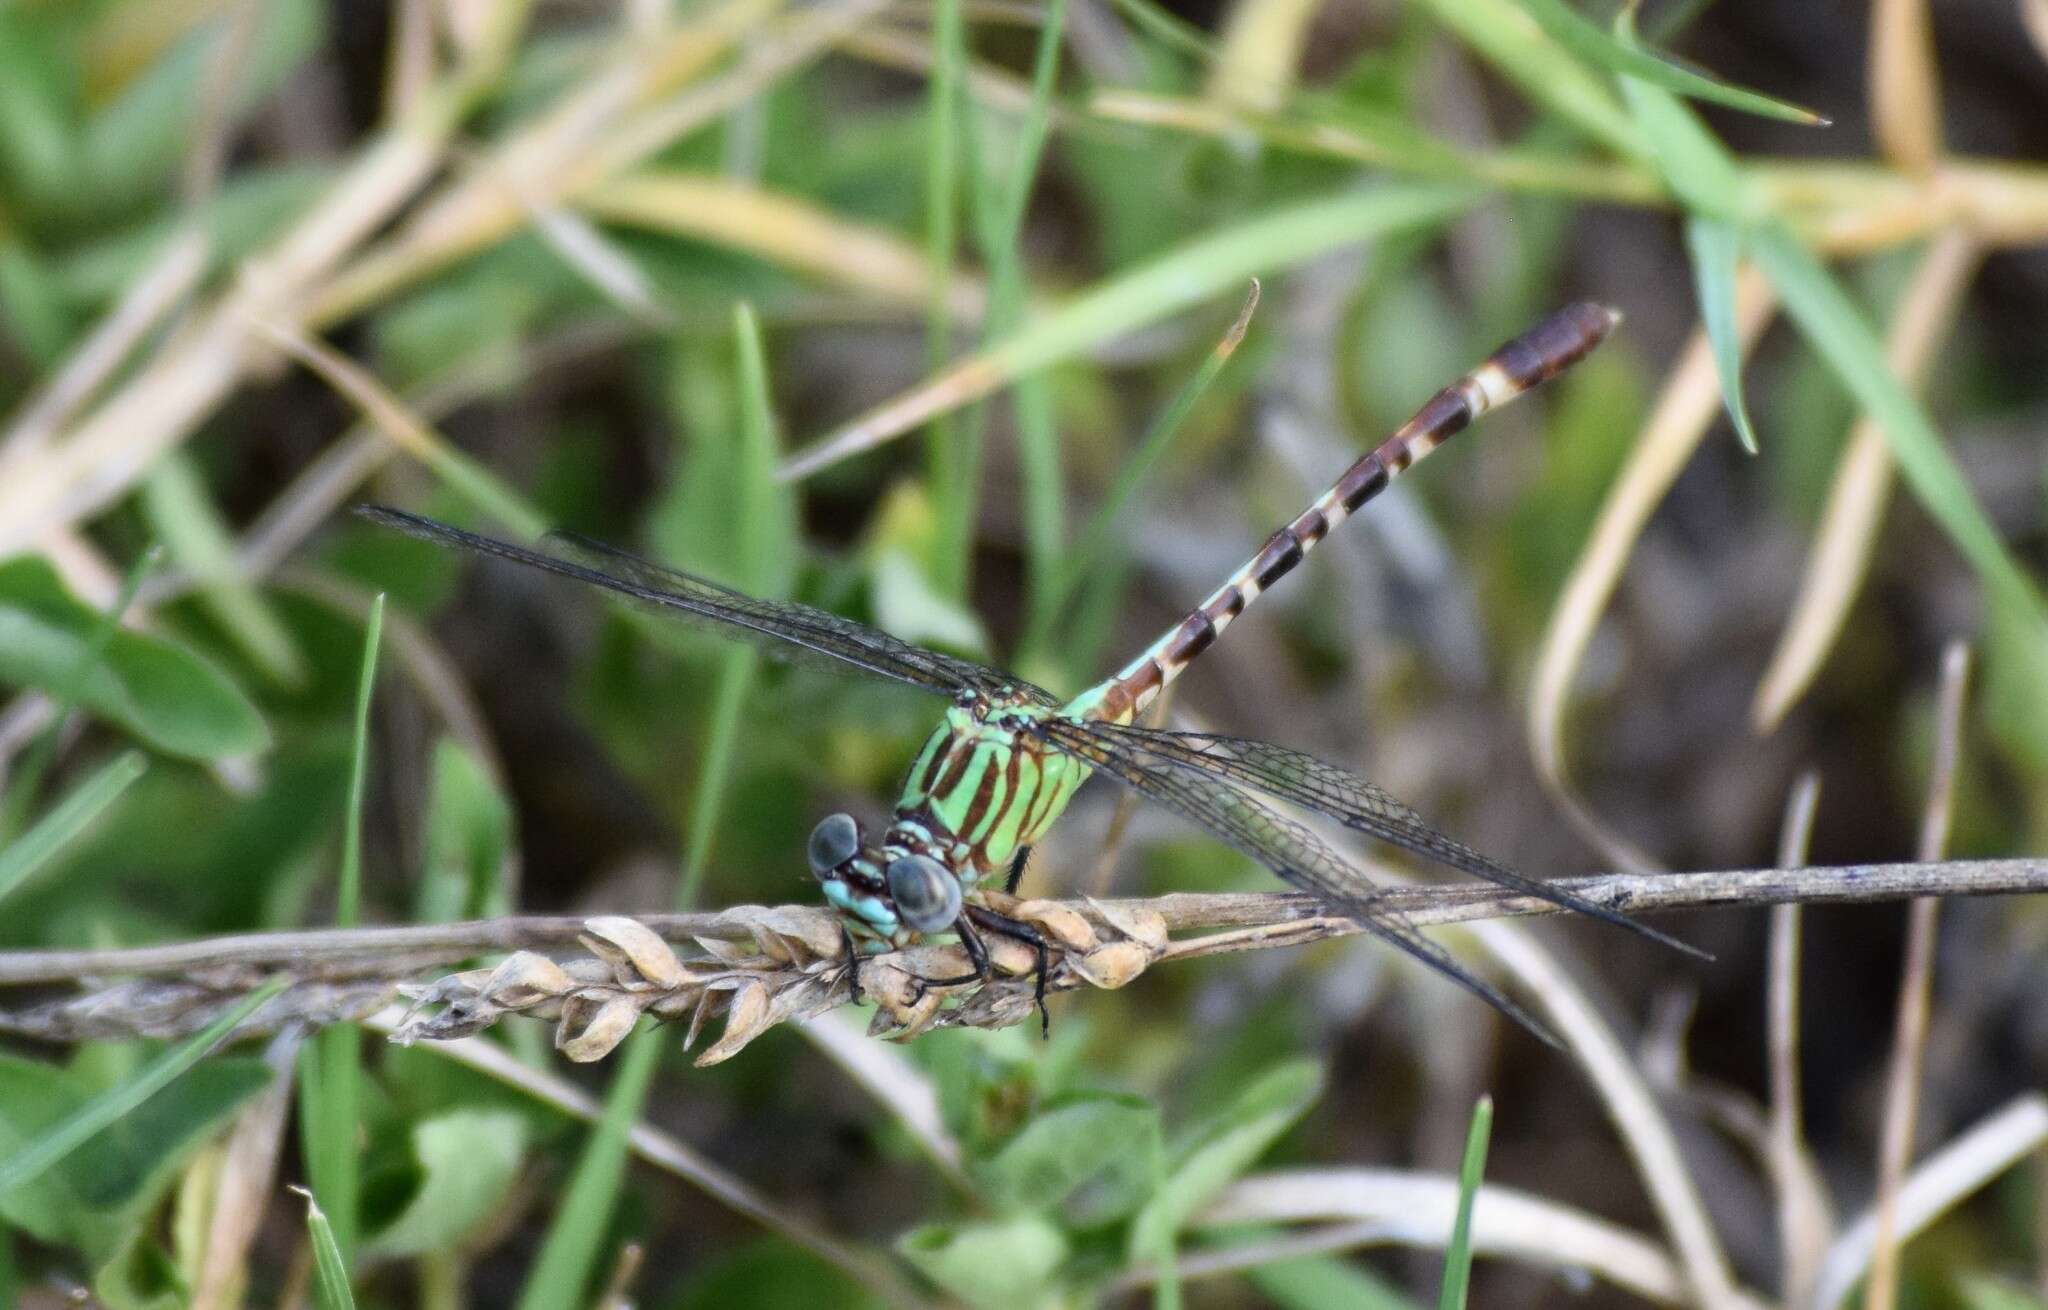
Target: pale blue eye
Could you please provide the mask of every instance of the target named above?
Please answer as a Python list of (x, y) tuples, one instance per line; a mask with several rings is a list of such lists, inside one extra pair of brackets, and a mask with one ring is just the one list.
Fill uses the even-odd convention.
[(919, 933), (936, 933), (950, 928), (959, 916), (962, 897), (959, 883), (943, 865), (928, 856), (912, 855), (896, 859), (888, 865), (886, 876), (889, 893), (904, 924)]
[(857, 854), (860, 846), (860, 832), (856, 821), (848, 814), (836, 813), (826, 817), (816, 825), (808, 840), (808, 861), (813, 875), (822, 880), (833, 878), (837, 870)]

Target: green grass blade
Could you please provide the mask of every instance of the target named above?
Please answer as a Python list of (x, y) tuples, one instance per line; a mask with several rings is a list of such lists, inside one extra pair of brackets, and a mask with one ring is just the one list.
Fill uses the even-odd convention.
[(1113, 276), (1063, 305), (1028, 322), (1005, 341), (958, 364), (837, 431), (784, 464), (778, 476), (789, 482), (894, 438), (944, 412), (974, 402), (1020, 376), (1078, 356), (1103, 343), (1148, 326), (1256, 276), (1292, 267), (1331, 250), (1442, 225), (1473, 204), (1480, 194), (1469, 189), (1427, 185), (1405, 185), (1346, 192), (1295, 203), (1195, 239), (1131, 271)]
[[(581, 1303), (614, 1211), (626, 1163), (630, 1132), (640, 1117), (666, 1041), (660, 1029), (646, 1024), (623, 1044), (602, 1117), (579, 1158), (566, 1195), (518, 1301), (519, 1310), (540, 1310)], [(772, 553), (780, 543), (786, 496), (774, 483), (777, 438), (758, 320), (744, 303), (736, 311), (742, 457), (734, 486), (739, 547), (736, 569), (741, 583), (765, 594), (777, 566)], [(685, 824), (687, 836), (677, 902), (680, 909), (692, 905), (707, 869), (758, 654), (751, 647), (735, 646), (722, 652), (710, 725)]]
[(518, 1310), (551, 1310), (555, 1307), (581, 1304), (619, 1195), (632, 1128), (639, 1118), (666, 1042), (659, 1028), (645, 1027), (624, 1042), (602, 1116), (580, 1155), (556, 1216), (517, 1301)]
[[(302, 1144), (312, 1188), (328, 1200), (333, 1237), (345, 1261), (353, 1256), (360, 1217), (359, 1123), (362, 1074), (361, 1033), (352, 1025), (337, 1025), (318, 1034), (301, 1049), (300, 1081)], [(386, 597), (377, 595), (368, 614), (354, 713), (351, 764), (334, 921), (339, 928), (353, 926), (360, 916), (362, 824), (367, 787), (368, 732)]]
[(1133, 456), (1123, 465), (1105, 498), (1065, 558), (1047, 594), (1046, 606), (1023, 644), (1027, 654), (1042, 656), (1051, 640), (1053, 623), (1064, 613), (1075, 591), (1088, 579), (1105, 576), (1115, 532), (1143, 484), (1170, 449), (1192, 411), (1242, 343), (1259, 302), (1261, 285), (1255, 278), (1241, 312), (1203, 362), (1144, 433)]
[[(927, 94), (927, 140), (925, 186), (925, 252), (930, 273), (931, 297), (927, 313), (927, 365), (934, 374), (945, 368), (952, 356), (951, 308), (947, 296), (958, 254), (958, 217), (961, 119), (966, 55), (960, 0), (935, 0), (931, 22), (932, 61)], [(958, 602), (965, 594), (968, 544), (973, 518), (972, 496), (953, 415), (944, 413), (933, 416), (925, 442), (929, 493), (939, 525), (939, 544), (932, 554), (932, 585), (947, 599)]]
[(1786, 310), (1886, 437), (1908, 486), (1986, 583), (1995, 600), (2030, 618), (2035, 641), (2048, 641), (2048, 611), (2039, 592), (2008, 551), (1924, 411), (1891, 370), (1877, 334), (1838, 282), (1787, 228), (1771, 222), (1751, 234), (1750, 254), (1780, 293)]
[(1533, 24), (1533, 16), (1510, 0), (1423, 0), (1430, 13), (1537, 104), (1619, 155), (1632, 158), (1643, 152), (1640, 138), (1607, 82)]
[(330, 1221), (310, 1190), (294, 1187), (306, 1199), (308, 1236), (314, 1259), (316, 1297), (323, 1310), (354, 1310), (355, 1304), (345, 1262)]
[(285, 979), (274, 977), (202, 1031), (180, 1043), (120, 1083), (99, 1094), (33, 1140), (23, 1150), (0, 1161), (0, 1197), (37, 1178), (98, 1133), (141, 1105), (221, 1045), (240, 1023), (285, 987)]
[(1826, 126), (1829, 120), (1811, 110), (1722, 81), (1655, 57), (1612, 36), (1574, 10), (1565, 0), (1518, 0), (1523, 8), (1554, 41), (1585, 62), (1636, 78), (1681, 95), (1709, 101), (1766, 117), (1810, 125)]
[(381, 592), (373, 600), (368, 615), (354, 711), (351, 768), (347, 798), (347, 811), (335, 915), (337, 927), (353, 927), (359, 919), (363, 814), (366, 796), (369, 719), (372, 704), (386, 599)]
[(1759, 450), (1745, 401), (1742, 380), (1742, 350), (1735, 315), (1735, 285), (1742, 240), (1737, 228), (1717, 219), (1696, 215), (1688, 221), (1686, 231), (1688, 250), (1692, 261), (1705, 332), (1711, 348), (1726, 407), (1742, 445), (1753, 456)]
[(95, 820), (149, 767), (145, 756), (138, 750), (127, 750), (69, 793), (17, 839), (0, 849), (0, 897), (1, 901)]
[(1446, 1257), (1439, 1297), (1439, 1310), (1464, 1310), (1468, 1294), (1471, 1268), (1471, 1228), (1472, 1212), (1483, 1175), (1493, 1116), (1491, 1096), (1482, 1095), (1476, 1103), (1461, 1167), (1458, 1205)]

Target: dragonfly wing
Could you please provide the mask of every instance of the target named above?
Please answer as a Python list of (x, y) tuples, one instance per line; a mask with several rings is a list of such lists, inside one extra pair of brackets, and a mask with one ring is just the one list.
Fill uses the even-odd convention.
[(551, 532), (546, 540), (597, 571), (619, 575), (652, 592), (681, 597), (746, 615), (763, 624), (800, 628), (808, 635), (914, 672), (921, 685), (955, 691), (966, 689), (993, 695), (1016, 691), (1045, 706), (1059, 703), (1051, 693), (1004, 672), (973, 661), (916, 646), (882, 630), (812, 606), (751, 597), (694, 574), (653, 563), (608, 544), (567, 531)]
[(1560, 1045), (1548, 1028), (1489, 983), (1473, 974), (1445, 949), (1424, 935), (1384, 897), (1382, 890), (1303, 825), (1282, 814), (1224, 778), (1193, 769), (1149, 747), (1142, 739), (1097, 732), (1100, 725), (1053, 718), (1042, 726), (1048, 743), (1200, 826), (1292, 884), (1317, 896), (1358, 925), (1467, 989), (1552, 1046)]
[[(875, 629), (800, 603), (762, 600), (686, 573), (665, 568), (584, 539), (553, 538), (561, 553), (533, 550), (400, 511), (365, 505), (356, 512), (372, 521), (445, 546), (525, 565), (607, 590), (669, 617), (716, 625), (722, 635), (763, 644), (774, 653), (840, 668), (850, 667), (942, 695), (1012, 686), (1025, 691), (1026, 685), (975, 663), (925, 650)], [(1035, 693), (1051, 703), (1051, 695), (1031, 687), (1026, 694)]]
[(1699, 949), (1606, 907), (1504, 866), (1431, 827), (1412, 808), (1368, 780), (1305, 753), (1255, 739), (1091, 723), (1091, 730), (1129, 740), (1135, 747), (1189, 769), (1219, 777), (1327, 816), (1350, 828), (1440, 864), (1638, 934), (1659, 944), (1705, 959)]

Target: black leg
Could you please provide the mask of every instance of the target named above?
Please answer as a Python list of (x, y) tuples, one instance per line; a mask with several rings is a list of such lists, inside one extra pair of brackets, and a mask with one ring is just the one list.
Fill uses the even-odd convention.
[(848, 960), (848, 973), (850, 988), (850, 1002), (857, 1005), (862, 1001), (862, 990), (859, 978), (860, 953), (849, 928), (842, 921), (841, 925), (843, 946)]
[(1007, 876), (1004, 889), (1007, 894), (1014, 895), (1027, 868), (1030, 859), (1032, 848), (1026, 845), (1017, 851)]
[(966, 921), (969, 917), (988, 931), (1026, 943), (1034, 948), (1036, 955), (1034, 998), (1041, 1017), (1042, 1038), (1049, 1038), (1049, 1012), (1046, 1002), (1049, 963), (1048, 944), (1043, 936), (1028, 924), (981, 907), (970, 906), (963, 911), (962, 930), (963, 941), (967, 939)]

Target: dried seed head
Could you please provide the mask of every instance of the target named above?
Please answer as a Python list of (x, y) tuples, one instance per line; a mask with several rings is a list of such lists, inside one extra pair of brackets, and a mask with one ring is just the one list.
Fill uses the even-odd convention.
[(1165, 919), (1157, 911), (1139, 906), (1091, 900), (1087, 904), (1108, 925), (1127, 938), (1141, 943), (1156, 952), (1163, 951), (1169, 943), (1170, 935)]
[(567, 1013), (557, 1028), (555, 1045), (567, 1058), (577, 1062), (593, 1062), (606, 1056), (632, 1031), (640, 1016), (641, 1006), (638, 998), (630, 996), (615, 996), (589, 1012), (579, 1028), (573, 1028)]
[(1143, 972), (1156, 957), (1156, 953), (1136, 941), (1123, 941), (1108, 944), (1084, 955), (1070, 955), (1067, 961), (1077, 975), (1095, 987), (1106, 989), (1120, 988)]
[(511, 1010), (524, 1009), (543, 1000), (560, 996), (576, 988), (576, 980), (553, 959), (528, 951), (518, 951), (509, 956), (489, 973), (479, 990), (482, 996), (494, 1005)]
[(625, 987), (646, 984), (665, 989), (680, 985), (684, 977), (682, 965), (672, 949), (653, 931), (637, 920), (623, 916), (599, 916), (584, 921), (585, 932), (579, 938), (588, 949), (612, 966), (618, 982)]
[(1067, 950), (1082, 951), (1090, 950), (1099, 944), (1099, 936), (1083, 915), (1068, 907), (1052, 901), (1032, 900), (1020, 902), (1014, 908), (1015, 916), (1033, 924), (1053, 943)]
[(762, 1032), (775, 1023), (780, 1016), (774, 1013), (767, 987), (749, 980), (741, 984), (735, 991), (729, 1004), (725, 1030), (719, 1040), (701, 1054), (694, 1062), (697, 1067), (706, 1067), (722, 1062), (736, 1054)]

